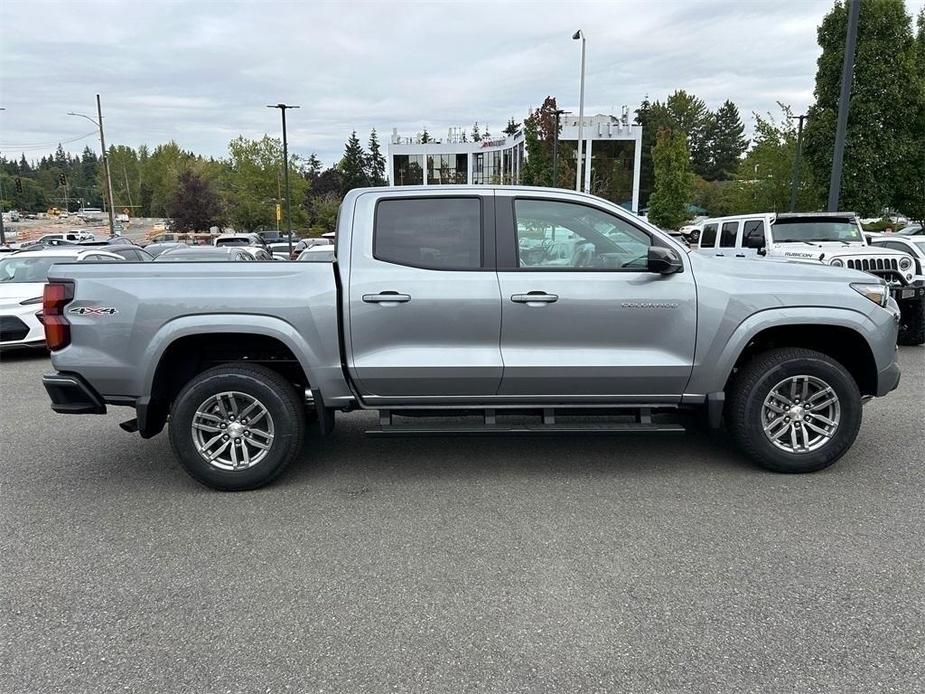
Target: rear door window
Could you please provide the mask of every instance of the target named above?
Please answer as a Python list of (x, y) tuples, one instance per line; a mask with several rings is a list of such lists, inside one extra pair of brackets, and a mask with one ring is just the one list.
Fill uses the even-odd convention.
[(738, 232), (739, 222), (737, 221), (723, 223), (720, 239), (720, 247), (729, 248), (734, 248), (736, 244), (736, 240)]
[(407, 266), (438, 270), (476, 270), (482, 267), (481, 204), (479, 198), (419, 198), (415, 199), (386, 199), (379, 202), (376, 211), (373, 247), (373, 255), (377, 260)]
[(749, 220), (745, 221), (743, 231), (742, 246), (748, 248), (758, 248), (764, 246), (764, 231), (763, 220)]

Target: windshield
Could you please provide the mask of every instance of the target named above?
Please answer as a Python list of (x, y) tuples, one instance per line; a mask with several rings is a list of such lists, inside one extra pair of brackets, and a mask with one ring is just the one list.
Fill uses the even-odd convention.
[(47, 257), (11, 257), (0, 260), (0, 283), (46, 283), (49, 269), (57, 262), (71, 262), (75, 259), (68, 257)]
[(919, 235), (923, 234), (922, 226), (918, 225), (912, 225), (902, 229), (895, 233), (903, 235)]
[(925, 238), (920, 239), (922, 240), (916, 239), (910, 242), (915, 246), (925, 255)]
[(772, 226), (772, 234), (774, 243), (801, 242), (862, 242), (861, 233), (856, 223), (852, 220), (844, 218), (804, 217), (791, 219), (777, 219)]

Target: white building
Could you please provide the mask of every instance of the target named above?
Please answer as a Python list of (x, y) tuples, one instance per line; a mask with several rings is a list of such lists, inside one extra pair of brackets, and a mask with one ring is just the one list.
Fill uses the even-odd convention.
[[(420, 142), (420, 138), (401, 138), (394, 129), (388, 148), (388, 174), (390, 185), (486, 184), (517, 185), (521, 183), (521, 175), (526, 156), (523, 130), (511, 135), (473, 141), (463, 141), (464, 134), (458, 127), (449, 130), (445, 139)], [(629, 125), (625, 108), (622, 117), (602, 114), (584, 117), (582, 138), (583, 142), (583, 160), (592, 164), (581, 168), (582, 190), (604, 197), (638, 213), (642, 132), (641, 126)], [(578, 116), (571, 113), (561, 115), (558, 149), (559, 164), (563, 172), (567, 171), (573, 187), (578, 134)]]

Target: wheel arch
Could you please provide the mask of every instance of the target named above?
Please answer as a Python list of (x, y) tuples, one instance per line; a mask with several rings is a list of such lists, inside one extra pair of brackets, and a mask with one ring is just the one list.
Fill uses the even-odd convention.
[(239, 314), (223, 316), (188, 316), (168, 323), (152, 340), (143, 363), (147, 365), (141, 384), (142, 395), (136, 402), (139, 431), (144, 438), (155, 435), (163, 429), (173, 399), (190, 379), (211, 366), (222, 363), (259, 363), (283, 375), (291, 382), (305, 389), (314, 383), (311, 364), (314, 351), (292, 326), (281, 320), (267, 316), (243, 316)]
[(864, 334), (864, 324), (847, 321), (830, 322), (817, 318), (813, 321), (803, 320), (779, 322), (773, 324), (758, 325), (737, 337), (734, 348), (725, 353), (723, 362), (721, 390), (726, 391), (737, 370), (757, 355), (774, 348), (791, 347), (810, 349), (823, 353), (842, 364), (855, 380), (862, 395), (875, 395), (877, 391), (878, 369), (873, 349)]

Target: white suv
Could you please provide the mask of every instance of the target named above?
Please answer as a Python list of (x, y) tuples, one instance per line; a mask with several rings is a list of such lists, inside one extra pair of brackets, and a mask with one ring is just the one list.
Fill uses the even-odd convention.
[(899, 303), (902, 316), (900, 335), (900, 344), (922, 344), (920, 323), (925, 307), (925, 283), (917, 279), (915, 260), (909, 253), (887, 247), (869, 245), (855, 213), (848, 212), (828, 213), (814, 212), (810, 213), (766, 213), (713, 218), (703, 221), (699, 244), (700, 251), (718, 255), (754, 255), (781, 258), (797, 262), (818, 263), (864, 271), (882, 278), (889, 285), (891, 294)]

